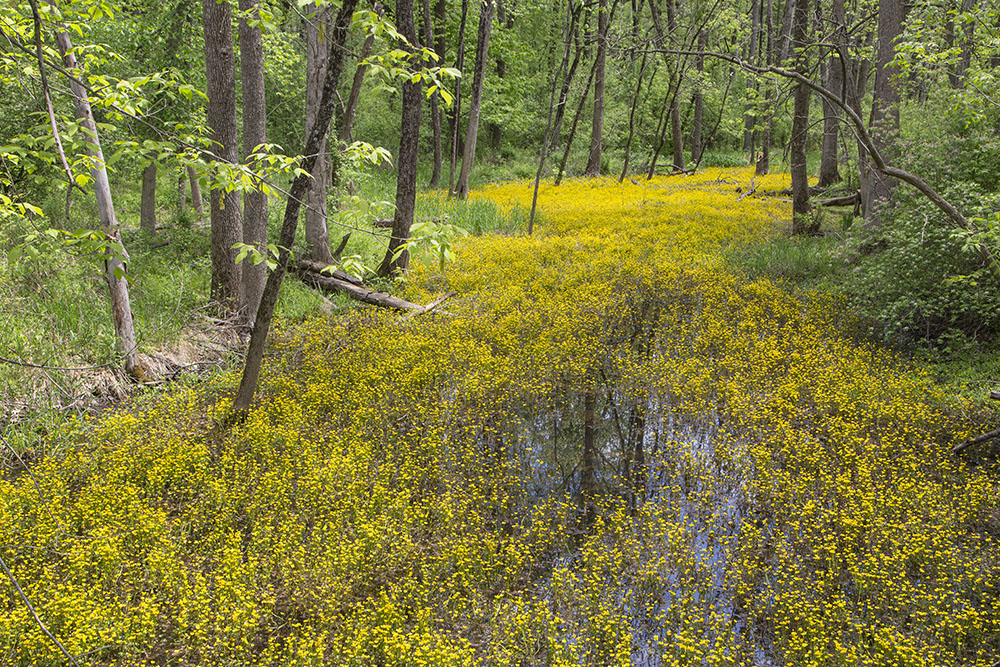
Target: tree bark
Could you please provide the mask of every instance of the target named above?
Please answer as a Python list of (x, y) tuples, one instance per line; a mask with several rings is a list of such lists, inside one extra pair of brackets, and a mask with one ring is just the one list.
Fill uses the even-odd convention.
[[(246, 19), (259, 20), (259, 0), (239, 0), (239, 7), (242, 13), (239, 30), (242, 84), (243, 122), (243, 149), (244, 159), (253, 170), (261, 165), (248, 161), (256, 147), (266, 142), (266, 112), (262, 34), (259, 26), (251, 26)], [(244, 194), (243, 243), (254, 246), (261, 254), (267, 256), (267, 196), (259, 187)], [(266, 276), (266, 261), (255, 266), (249, 262), (244, 264), (242, 274), (241, 310), (247, 321), (251, 321), (259, 303)]]
[[(313, 180), (306, 195), (305, 227), (306, 257), (327, 264), (332, 263), (328, 229), (327, 190), (330, 180), (330, 160), (327, 148), (328, 144), (325, 137), (319, 148)], [(308, 13), (313, 16), (306, 24), (307, 63), (306, 68), (306, 102), (305, 125), (306, 131), (313, 127), (321, 98), (329, 54), (326, 44), (329, 38), (331, 12), (328, 7), (312, 4)]]
[[(439, 100), (440, 96), (436, 91), (430, 99), (432, 134), (432, 144), (433, 160), (432, 175), (428, 185), (431, 190), (439, 187), (441, 177), (443, 160), (442, 149), (442, 127)], [(430, 0), (423, 0), (424, 24), (424, 43), (430, 48), (435, 48), (435, 35)], [(439, 58), (444, 55), (438, 53)]]
[(328, 65), (314, 124), (307, 134), (301, 167), (305, 173), (296, 176), (292, 182), (287, 199), (278, 245), (279, 255), (275, 269), (268, 275), (261, 301), (256, 313), (239, 389), (233, 407), (234, 414), (241, 417), (248, 411), (256, 390), (262, 363), (265, 344), (281, 284), (287, 269), (290, 257), (290, 249), (294, 244), (301, 206), (311, 180), (310, 175), (315, 167), (319, 151), (325, 140), (336, 105), (337, 87), (343, 65), (344, 47), (357, 0), (344, 0), (329, 37)]
[[(905, 8), (902, 0), (879, 0), (878, 48), (877, 52), (875, 86), (871, 118), (871, 133), (877, 149), (888, 163), (894, 162), (898, 156), (897, 136), (899, 128), (899, 94), (894, 81), (898, 71), (892, 64), (895, 54), (895, 42), (902, 33)], [(882, 225), (882, 214), (892, 205), (895, 180), (876, 170), (869, 175), (867, 186), (863, 191), (865, 217), (867, 225), (876, 226)]]
[[(767, 116), (761, 136), (761, 148), (756, 160), (755, 175), (764, 175), (769, 173), (771, 139), (774, 120), (773, 100), (774, 92), (774, 84), (767, 79), (764, 97)], [(775, 48), (773, 10), (773, 0), (766, 0), (766, 20), (765, 24), (766, 42), (764, 53), (766, 67), (772, 65), (775, 57)]]
[[(235, 87), (235, 61), (231, 25), (231, 8), (228, 2), (218, 2), (214, 0), (202, 0), (202, 8), (205, 38), (204, 48), (206, 67), (206, 91), (208, 98), (206, 113), (214, 153), (219, 161), (231, 165), (238, 165), (239, 158)], [(236, 251), (232, 247), (243, 240), (239, 197), (236, 191), (224, 193), (218, 187), (211, 190), (211, 256), (212, 264), (211, 297), (223, 310), (234, 311), (238, 308), (241, 282), (241, 266), (235, 263)]]
[[(419, 155), (419, 142), (420, 120), (424, 94), (422, 82), (413, 83), (408, 80), (403, 84), (402, 105), (401, 135), (397, 161), (397, 184), (392, 233), (386, 254), (378, 270), (378, 275), (387, 276), (406, 271), (410, 255), (406, 249), (398, 252), (401, 245), (409, 238), (415, 207), (417, 171)], [(397, 28), (412, 46), (401, 43), (400, 48), (411, 52), (414, 47), (419, 48), (414, 20), (414, 0), (397, 0), (396, 15)], [(413, 68), (421, 67), (420, 60), (412, 61)]]
[[(374, 44), (374, 35), (369, 34), (363, 44), (347, 102), (344, 108), (339, 135), (339, 141), (349, 144), (353, 142), (353, 125), (363, 83), (368, 67), (364, 62), (370, 55)], [(374, 5), (374, 10), (380, 18), (384, 13), (384, 7), (377, 1)]]
[(155, 235), (156, 229), (156, 189), (157, 167), (155, 162), (151, 162), (143, 169), (143, 173), (140, 210), (140, 228), (151, 236)]
[[(647, 60), (647, 53), (644, 52), (642, 58), (638, 75), (630, 107), (629, 122), (629, 130), (626, 145), (622, 171), (618, 180), (620, 184), (624, 179), (629, 167), (631, 148), (634, 136), (635, 126), (635, 117)], [(700, 134), (700, 118), (696, 118), (698, 123), (697, 128)]]
[[(801, 82), (795, 86), (792, 131), (790, 146), (790, 166), (793, 194), (793, 233), (798, 234), (813, 233), (817, 231), (815, 223), (810, 219), (810, 210), (808, 178), (806, 159), (807, 139), (809, 120), (809, 103), (810, 89)], [(806, 39), (808, 23), (808, 0), (797, 0), (795, 5), (792, 30), (792, 45), (795, 55), (795, 71), (803, 76), (808, 76), (808, 56), (806, 50), (807, 43)]]
[[(755, 132), (757, 121), (756, 113), (757, 101), (756, 94), (759, 84), (755, 81), (749, 82), (747, 98), (745, 102), (744, 123), (743, 153), (751, 155), (756, 151), (755, 140)], [(747, 47), (748, 61), (755, 66), (759, 65), (759, 39), (761, 19), (761, 0), (751, 0), (751, 27), (750, 40)]]
[[(696, 68), (699, 74), (699, 80), (694, 92), (694, 114), (692, 125), (691, 145), (692, 161), (696, 164), (700, 163), (703, 151), (703, 134), (704, 100), (702, 89), (702, 82), (705, 61), (704, 55), (696, 56)], [(698, 51), (704, 51), (707, 45), (707, 34), (703, 29), (698, 36)]]
[(469, 190), (469, 180), (475, 155), (482, 94), (489, 48), (489, 44), (495, 10), (495, 0), (483, 0), (481, 8), (475, 68), (470, 103), (470, 108), (461, 168), (457, 185), (457, 196), (463, 200), (467, 198)]
[(587, 82), (581, 94), (580, 100), (576, 109), (564, 152), (555, 180), (554, 185), (558, 186), (561, 182), (568, 160), (577, 129), (580, 118), (594, 78), (597, 66), (597, 60), (595, 59), (590, 71)]
[[(840, 117), (839, 108), (823, 97), (824, 127), (819, 179), (818, 186), (826, 187), (840, 181), (838, 148)], [(839, 92), (843, 89), (845, 78), (844, 64), (835, 49), (826, 61), (827, 77), (824, 85), (830, 90)], [(832, 8), (833, 21), (836, 32), (834, 42), (837, 48), (846, 47), (846, 34), (839, 28), (846, 22), (845, 17), (844, 0), (834, 0)]]
[(464, 81), (464, 61), (465, 39), (469, 0), (462, 0), (461, 18), (457, 43), (456, 69), (463, 75), (456, 87), (456, 94), (453, 106), (450, 131), (451, 139), (450, 169), (449, 176), (449, 197), (454, 196), (456, 192), (455, 188), (456, 172), (458, 161), (462, 96), (462, 81)]
[[(550, 150), (554, 150), (558, 145), (561, 134), (561, 127), (570, 90), (576, 71), (584, 51), (583, 43), (577, 43), (573, 59), (569, 69), (563, 73), (561, 89), (553, 120), (553, 126), (550, 135)], [(574, 42), (579, 42), (579, 14), (581, 10), (579, 5), (576, 9), (577, 15), (576, 27), (573, 36)]]
[[(94, 183), (98, 211), (103, 231), (109, 242), (121, 244), (119, 230), (97, 126), (95, 122), (87, 91), (76, 78), (70, 78), (70, 89), (74, 99), (76, 116), (89, 139), (86, 143), (86, 151), (91, 160), (91, 173)], [(108, 286), (113, 320), (119, 350), (124, 360), (124, 368), (129, 375), (144, 380), (145, 371), (138, 359), (136, 337), (130, 303), (129, 285), (126, 276), (128, 256), (123, 247), (121, 256), (108, 252), (105, 261), (105, 275)], [(56, 40), (64, 66), (79, 77), (83, 74), (78, 69), (77, 62), (69, 35), (59, 30), (56, 34)]]
[(609, 21), (607, 0), (599, 0), (598, 18), (597, 51), (594, 84), (594, 101), (590, 149), (588, 160), (584, 173), (588, 176), (601, 176), (601, 168), (605, 78), (608, 29)]
[(192, 206), (198, 214), (200, 216), (204, 214), (204, 207), (200, 184), (200, 181), (195, 171), (192, 167), (188, 166), (186, 169), (190, 185)]

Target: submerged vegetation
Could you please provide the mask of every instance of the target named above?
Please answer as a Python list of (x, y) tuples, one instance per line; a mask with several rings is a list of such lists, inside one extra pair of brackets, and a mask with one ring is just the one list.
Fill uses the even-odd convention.
[[(541, 187), (542, 222), (535, 237), (497, 235), (454, 238), (455, 263), (419, 268), (408, 289), (419, 303), (445, 288), (459, 293), (441, 312), (413, 319), (361, 309), (285, 327), (269, 359), (256, 407), (242, 425), (225, 424), (238, 376), (222, 372), (197, 387), (179, 388), (150, 407), (69, 425), (56, 438), (62, 446), (32, 464), (32, 473), (0, 481), (0, 537), (7, 562), (48, 627), (83, 664), (442, 665), (949, 665), (990, 666), (1000, 651), (1000, 557), (995, 475), (948, 453), (977, 428), (964, 404), (948, 398), (920, 369), (850, 335), (856, 327), (838, 297), (822, 291), (792, 293), (779, 281), (741, 278), (726, 261), (736, 247), (779, 233), (791, 209), (774, 198), (748, 196), (749, 171), (711, 169), (689, 176), (622, 184), (596, 179)], [(0, 663), (16, 665), (62, 664), (62, 657), (11, 592), (0, 615)], [(508, 210), (530, 208), (531, 185), (517, 182), (474, 192)], [(787, 176), (758, 178), (757, 193), (788, 187)]]

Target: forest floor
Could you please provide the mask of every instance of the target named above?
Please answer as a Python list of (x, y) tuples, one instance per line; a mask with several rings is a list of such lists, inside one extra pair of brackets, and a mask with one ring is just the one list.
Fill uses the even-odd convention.
[[(729, 260), (735, 248), (785, 233), (790, 207), (768, 196), (746, 196), (749, 171), (709, 169), (697, 174), (620, 185), (610, 180), (574, 180), (541, 190), (542, 221), (533, 237), (501, 233), (454, 240), (455, 262), (416, 269), (407, 292), (421, 304), (448, 290), (459, 294), (438, 313), (412, 318), (360, 308), (285, 326), (270, 352), (258, 404), (242, 424), (226, 425), (238, 374), (232, 369), (96, 421), (73, 420), (59, 427), (51, 448), (34, 458), (30, 477), (13, 469), (0, 484), (0, 553), (42, 619), (81, 664), (682, 665), (990, 665), (1000, 656), (1000, 518), (995, 459), (954, 457), (949, 450), (982, 429), (980, 408), (945, 391), (919, 366), (856, 335), (857, 324), (834, 293), (739, 274)], [(10, 586), (3, 585), (0, 664), (62, 664), (62, 658)], [(510, 211), (530, 207), (530, 183), (486, 187), (473, 195)], [(756, 195), (788, 187), (787, 175), (760, 180)]]

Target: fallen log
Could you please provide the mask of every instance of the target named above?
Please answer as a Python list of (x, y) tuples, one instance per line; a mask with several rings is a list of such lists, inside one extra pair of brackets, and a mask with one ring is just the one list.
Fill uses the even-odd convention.
[(304, 259), (298, 262), (295, 268), (295, 273), (300, 274), (304, 272), (313, 272), (325, 276), (333, 277), (337, 279), (354, 285), (363, 287), (363, 281), (357, 277), (338, 269), (328, 270), (332, 267), (326, 264), (312, 260)]
[(294, 271), (304, 283), (323, 292), (345, 294), (350, 298), (371, 305), (401, 311), (409, 311), (411, 316), (423, 314), (433, 311), (449, 298), (456, 292), (450, 292), (434, 300), (425, 306), (407, 301), (386, 292), (369, 289), (356, 277), (339, 270), (335, 271), (331, 274), (321, 272), (313, 267), (326, 268), (322, 263), (306, 260), (302, 260), (294, 266)]
[(815, 201), (814, 204), (818, 206), (856, 206), (860, 200), (860, 192), (855, 192), (854, 194)]
[(993, 430), (952, 448), (952, 453), (956, 454), (971, 446), (985, 442), (996, 438), (1000, 438), (1000, 428), (998, 428)]

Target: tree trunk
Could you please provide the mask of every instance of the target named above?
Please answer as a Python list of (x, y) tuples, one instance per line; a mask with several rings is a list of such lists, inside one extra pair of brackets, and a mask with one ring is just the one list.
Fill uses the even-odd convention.
[[(902, 33), (905, 8), (902, 0), (879, 0), (878, 11), (879, 20), (878, 33), (877, 67), (871, 119), (872, 137), (879, 152), (888, 163), (895, 162), (898, 155), (896, 139), (899, 127), (899, 94), (894, 80), (898, 72), (892, 64), (895, 54), (895, 42)], [(881, 225), (881, 215), (892, 203), (895, 180), (874, 169), (868, 178), (866, 218), (867, 225)]]
[(590, 71), (587, 82), (581, 94), (580, 100), (576, 109), (564, 152), (557, 175), (555, 179), (554, 185), (558, 186), (561, 182), (566, 167), (581, 115), (593, 81), (597, 67), (597, 60), (595, 59)]
[[(550, 149), (554, 150), (558, 145), (560, 139), (562, 122), (565, 115), (565, 109), (573, 80), (584, 50), (584, 44), (577, 44), (572, 62), (568, 70), (563, 73), (561, 89), (553, 120), (553, 126), (550, 135)], [(575, 31), (573, 37), (574, 41), (579, 41), (579, 17), (580, 9), (577, 9), (577, 19)]]
[[(629, 167), (631, 148), (634, 136), (635, 124), (635, 117), (647, 60), (647, 54), (644, 50), (632, 100), (630, 107), (629, 124), (629, 130), (626, 145), (622, 171), (619, 178), (619, 184), (623, 181)], [(698, 128), (700, 133), (700, 125)]]
[[(806, 159), (807, 138), (809, 119), (809, 105), (810, 89), (802, 83), (797, 83), (795, 88), (792, 133), (790, 144), (790, 166), (793, 194), (793, 232), (797, 234), (815, 233), (816, 227), (810, 218), (809, 186)], [(808, 0), (796, 0), (792, 30), (792, 47), (795, 54), (795, 71), (804, 76), (808, 76), (808, 56), (805, 49), (808, 23)]]
[[(772, 107), (773, 103), (774, 85), (769, 81), (765, 81), (766, 86), (764, 98), (767, 117), (761, 136), (761, 148), (756, 160), (755, 175), (764, 175), (769, 173), (770, 151), (774, 111)], [(769, 66), (773, 64), (775, 53), (774, 25), (773, 16), (773, 0), (766, 0), (766, 20), (765, 29), (767, 42), (765, 48), (764, 56), (766, 65)]]
[[(347, 102), (344, 109), (339, 136), (340, 141), (349, 144), (353, 142), (353, 126), (362, 86), (368, 67), (364, 62), (370, 55), (374, 44), (374, 36), (370, 33), (363, 44)], [(375, 11), (380, 18), (383, 14), (384, 9), (380, 2), (376, 2), (374, 6)]]
[(457, 196), (463, 200), (467, 198), (469, 190), (469, 180), (475, 156), (481, 101), (493, 19), (495, 11), (495, 0), (482, 0), (475, 67), (470, 103), (469, 119), (466, 134), (462, 163), (457, 186)]
[[(69, 82), (75, 105), (76, 117), (90, 140), (86, 142), (86, 150), (89, 157), (98, 210), (103, 232), (111, 243), (121, 243), (106, 167), (98, 132), (86, 89), (74, 77)], [(123, 248), (122, 256), (107, 252), (105, 262), (105, 276), (109, 289), (110, 303), (119, 350), (123, 358), (126, 373), (143, 380), (145, 372), (138, 360), (136, 337), (130, 304), (129, 286), (126, 275), (128, 257)], [(81, 77), (69, 35), (61, 31), (56, 33), (56, 40), (65, 68)]]
[[(743, 152), (751, 156), (755, 151), (755, 132), (757, 121), (756, 113), (757, 101), (756, 93), (758, 89), (758, 82), (754, 80), (747, 85), (747, 98), (745, 102), (744, 123)], [(748, 61), (754, 66), (759, 65), (759, 40), (761, 17), (761, 0), (751, 0), (751, 31), (747, 51)]]
[(151, 236), (155, 235), (157, 222), (156, 217), (156, 189), (157, 167), (155, 162), (151, 162), (143, 169), (143, 173), (140, 210), (140, 228)]
[[(239, 159), (235, 88), (235, 61), (231, 25), (231, 8), (228, 2), (218, 2), (214, 0), (202, 0), (202, 6), (205, 40), (204, 46), (206, 66), (206, 91), (208, 98), (206, 113), (214, 153), (219, 162), (236, 165)], [(242, 241), (242, 228), (239, 196), (237, 192), (224, 193), (218, 187), (211, 190), (211, 253), (212, 265), (211, 294), (213, 299), (223, 310), (234, 311), (238, 308), (241, 282), (241, 267), (235, 261), (236, 251), (233, 246)]]
[[(838, 147), (839, 137), (840, 109), (823, 97), (824, 128), (819, 183), (819, 187), (826, 187), (840, 181)], [(842, 95), (845, 80), (844, 64), (838, 55), (837, 51), (833, 49), (827, 61), (827, 77), (824, 85), (830, 90)], [(844, 0), (834, 0), (832, 9), (833, 21), (836, 34), (834, 41), (836, 47), (846, 47), (846, 34), (842, 33), (840, 27), (846, 22), (845, 17)]]
[(790, 51), (792, 36), (792, 28), (793, 18), (795, 10), (796, 0), (786, 0), (783, 11), (781, 29), (778, 42), (778, 63), (785, 64), (791, 55)]
[[(431, 190), (439, 187), (442, 169), (443, 158), (442, 153), (442, 129), (439, 100), (440, 95), (436, 91), (430, 98), (432, 134), (433, 168), (432, 175), (428, 185)], [(424, 24), (424, 42), (430, 49), (435, 47), (435, 35), (430, 0), (423, 0)], [(440, 58), (443, 54), (437, 54)]]
[[(378, 270), (378, 274), (386, 277), (407, 270), (409, 255), (407, 250), (398, 251), (401, 245), (409, 238), (415, 207), (417, 171), (419, 154), (419, 137), (422, 102), (424, 95), (422, 82), (413, 83), (408, 80), (403, 84), (401, 129), (400, 145), (397, 158), (398, 172), (392, 234), (386, 254)], [(395, 17), (398, 31), (409, 41), (409, 45), (401, 43), (399, 48), (412, 52), (414, 48), (419, 48), (414, 20), (414, 0), (397, 0)], [(412, 64), (416, 69), (422, 66), (418, 60)], [(477, 103), (474, 94), (473, 104)]]
[[(696, 57), (696, 67), (699, 74), (699, 80), (694, 92), (694, 114), (692, 125), (691, 145), (692, 161), (696, 164), (701, 162), (703, 150), (703, 132), (704, 102), (702, 88), (702, 82), (705, 60), (703, 54)], [(705, 31), (701, 31), (698, 38), (698, 51), (703, 52), (707, 45), (707, 35)]]
[(345, 43), (357, 0), (344, 0), (337, 17), (333, 29), (329, 34), (328, 66), (314, 125), (307, 133), (301, 168), (305, 173), (296, 176), (290, 187), (278, 243), (279, 255), (275, 269), (268, 275), (262, 297), (255, 318), (240, 385), (233, 407), (236, 416), (246, 415), (255, 394), (262, 363), (265, 344), (281, 284), (290, 259), (290, 249), (294, 244), (300, 211), (320, 149), (325, 140), (336, 105), (337, 87), (342, 69)]
[[(487, 122), (489, 144), (494, 151), (498, 151), (502, 142), (502, 137), (503, 133), (501, 125), (494, 121)], [(497, 23), (498, 27), (505, 29), (509, 29), (513, 27), (513, 15), (508, 16), (503, 0), (496, 0), (496, 9)], [(501, 52), (497, 52), (495, 56), (496, 64), (496, 73), (497, 79), (501, 81), (505, 78), (507, 64)]]
[[(330, 247), (327, 217), (327, 189), (330, 182), (330, 160), (327, 148), (327, 142), (325, 138), (319, 149), (312, 182), (306, 195), (305, 227), (306, 258), (329, 264), (333, 262)], [(329, 51), (326, 45), (329, 35), (331, 10), (314, 4), (308, 7), (312, 18), (306, 25), (307, 58), (306, 73), (306, 102), (305, 125), (306, 131), (313, 126), (321, 98)]]
[(449, 181), (449, 197), (454, 196), (456, 192), (455, 187), (456, 172), (458, 161), (462, 95), (462, 83), (465, 74), (464, 67), (465, 34), (467, 22), (469, 0), (462, 0), (461, 17), (457, 45), (456, 69), (463, 75), (456, 87), (456, 92), (451, 119), (450, 133), (451, 137), (451, 147)]
[[(243, 116), (243, 147), (244, 159), (253, 170), (261, 165), (249, 162), (249, 156), (253, 154), (256, 147), (266, 142), (266, 114), (262, 35), (260, 28), (250, 26), (246, 18), (259, 20), (258, 9), (259, 0), (239, 0), (239, 7), (242, 14), (239, 29), (241, 62)], [(243, 243), (254, 246), (263, 256), (267, 254), (267, 195), (258, 188), (244, 194)], [(255, 266), (248, 262), (243, 265), (242, 278), (241, 309), (247, 321), (251, 321), (259, 303), (266, 276), (266, 261)]]
[(186, 169), (190, 185), (192, 206), (199, 216), (204, 214), (204, 207), (200, 184), (200, 181), (195, 171), (192, 167), (188, 166)]
[(182, 215), (186, 212), (187, 196), (187, 176), (183, 171), (178, 178), (177, 185), (178, 203), (178, 207), (177, 209), (178, 215)]
[(598, 19), (598, 47), (596, 61), (594, 84), (594, 105), (590, 149), (588, 160), (584, 174), (590, 176), (601, 176), (601, 168), (605, 78), (608, 29), (609, 21), (607, 0), (599, 0)]

